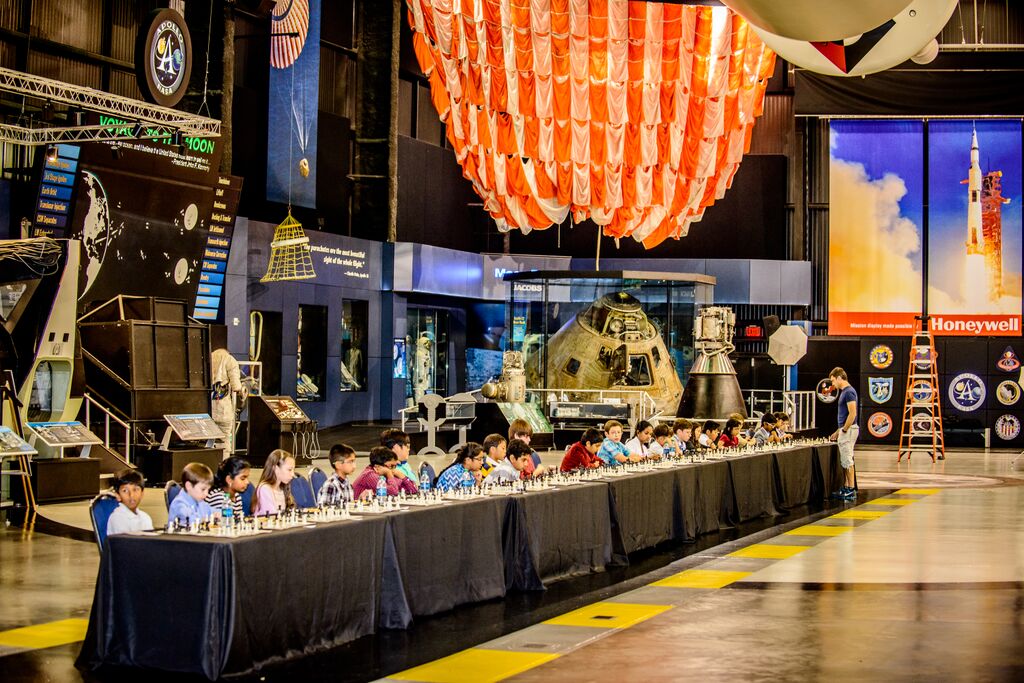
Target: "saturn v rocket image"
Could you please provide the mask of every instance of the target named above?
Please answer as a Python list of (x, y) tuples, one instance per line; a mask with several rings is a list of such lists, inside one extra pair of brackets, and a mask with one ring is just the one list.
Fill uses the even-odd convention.
[(965, 262), (962, 286), (965, 304), (971, 309), (978, 311), (987, 309), (1003, 295), (1002, 264), (1001, 206), (1008, 202), (1001, 194), (1001, 171), (991, 171), (983, 176), (980, 166), (977, 132), (973, 130), (972, 135), (968, 178), (960, 183), (968, 185), (967, 234)]

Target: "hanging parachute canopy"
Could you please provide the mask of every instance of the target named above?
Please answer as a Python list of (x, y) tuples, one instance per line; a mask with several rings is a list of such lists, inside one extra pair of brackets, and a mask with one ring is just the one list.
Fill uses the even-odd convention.
[(630, 236), (651, 248), (667, 238), (686, 236), (690, 223), (700, 220), (706, 207), (725, 194), (749, 145), (753, 122), (762, 110), (765, 89), (775, 58), (742, 18), (723, 7), (687, 6), (620, 0), (407, 0), (417, 58), (431, 85), (432, 98), (466, 178), (470, 180), (500, 229), (542, 229), (563, 221), (570, 211), (576, 223), (590, 218), (610, 237)]

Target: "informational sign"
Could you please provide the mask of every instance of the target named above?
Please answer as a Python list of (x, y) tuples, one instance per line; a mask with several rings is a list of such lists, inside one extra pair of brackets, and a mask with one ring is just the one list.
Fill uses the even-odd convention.
[(279, 419), (283, 421), (308, 421), (308, 417), (291, 397), (287, 396), (263, 396), (264, 400)]
[(196, 414), (164, 415), (163, 417), (181, 441), (205, 441), (213, 439), (224, 439), (224, 433), (208, 413)]
[(43, 158), (43, 169), (39, 184), (39, 196), (36, 202), (36, 211), (33, 223), (33, 234), (37, 237), (63, 237), (70, 221), (78, 169), (78, 159), (81, 149), (76, 145), (49, 145)]
[(33, 431), (37, 438), (47, 446), (55, 448), (78, 446), (88, 446), (100, 444), (101, 440), (79, 421), (69, 421), (67, 422), (29, 422), (28, 426)]
[(0, 457), (9, 457), (21, 455), (34, 455), (37, 451), (9, 428), (5, 426), (0, 426)]
[(406, 340), (403, 338), (393, 338), (393, 379), (406, 379), (408, 376), (407, 369), (406, 346)]
[(222, 322), (223, 316), (224, 286), (228, 259), (242, 184), (242, 178), (228, 175), (218, 175), (209, 222), (209, 232), (200, 270), (198, 286), (193, 315), (196, 319), (211, 322)]

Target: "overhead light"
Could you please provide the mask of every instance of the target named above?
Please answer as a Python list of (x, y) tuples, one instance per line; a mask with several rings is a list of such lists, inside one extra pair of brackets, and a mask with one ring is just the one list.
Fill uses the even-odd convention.
[(135, 124), (132, 133), (133, 137), (138, 139), (143, 137), (144, 129), (145, 131), (143, 124), (140, 122)]
[(52, 163), (57, 161), (58, 155), (58, 150), (56, 146), (52, 146), (48, 148), (46, 156), (47, 160)]

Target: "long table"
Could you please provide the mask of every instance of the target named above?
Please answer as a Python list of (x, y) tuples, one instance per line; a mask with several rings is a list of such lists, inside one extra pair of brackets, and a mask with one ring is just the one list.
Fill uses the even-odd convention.
[(823, 445), (762, 452), (627, 475), (525, 494), (479, 498), (451, 504), (237, 538), (178, 535), (122, 535), (109, 537), (102, 557), (89, 626), (77, 665), (90, 670), (106, 666), (138, 667), (201, 674), (212, 680), (224, 675), (252, 672), (269, 663), (328, 649), (383, 628), (407, 628), (415, 618), (441, 612), (463, 604), (500, 598), (510, 590), (542, 590), (551, 581), (600, 570), (613, 563), (628, 562), (629, 554), (670, 541), (686, 541), (753, 518), (778, 515), (793, 507), (821, 499), (843, 483), (836, 447)]

